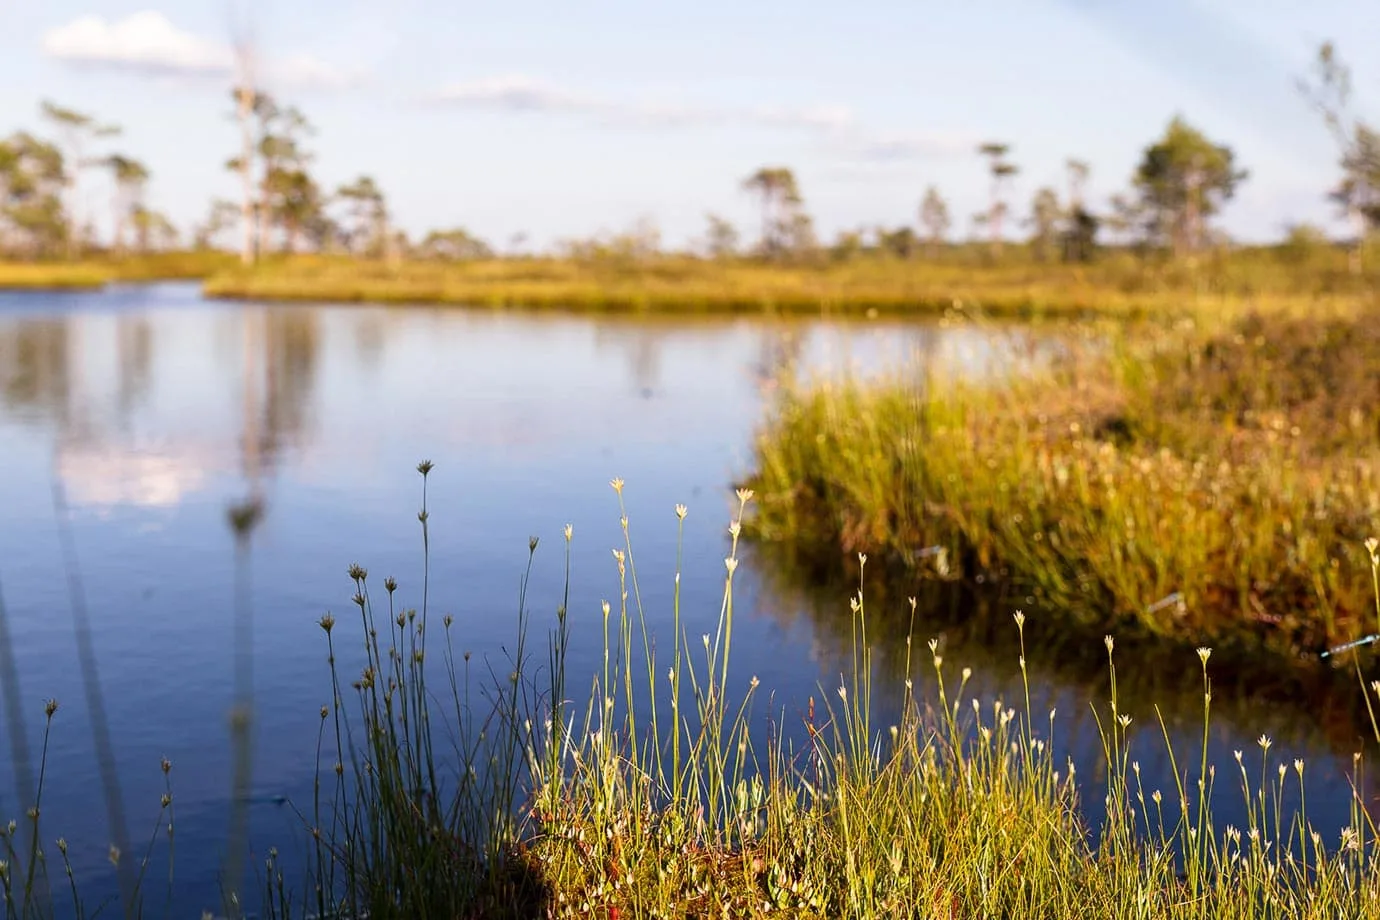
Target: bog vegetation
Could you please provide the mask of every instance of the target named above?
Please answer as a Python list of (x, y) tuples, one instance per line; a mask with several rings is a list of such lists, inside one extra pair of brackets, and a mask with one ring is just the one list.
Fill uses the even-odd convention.
[[(755, 678), (732, 667), (738, 541), (752, 492), (740, 490), (719, 610), (681, 610), (677, 586), (670, 637), (649, 634), (620, 480), (615, 480), (625, 540), (613, 555), (621, 593), (592, 618), (560, 598), (518, 599), (518, 635), (505, 660), (487, 662), (491, 680), (475, 678), (456, 622), (430, 612), (427, 584), (408, 588), (351, 565), (355, 621), (321, 618), (323, 671), (335, 703), (321, 707), (316, 790), (309, 801), (289, 803), (302, 822), (305, 852), (289, 860), (273, 848), (257, 887), (236, 872), (225, 877), (227, 913), (285, 917), (552, 916), (948, 917), (997, 916), (1260, 917), (1373, 916), (1380, 891), (1374, 822), (1358, 792), (1349, 822), (1339, 829), (1311, 824), (1302, 785), (1307, 764), (1277, 762), (1268, 736), (1227, 764), (1209, 763), (1206, 748), (1212, 715), (1213, 648), (1184, 655), (1202, 674), (1203, 748), (1171, 751), (1176, 779), (1170, 788), (1147, 788), (1127, 746), (1134, 731), (1164, 732), (1152, 712), (1128, 712), (1118, 699), (1117, 671), (1126, 667), (1110, 634), (1102, 641), (1108, 678), (1106, 698), (1094, 700), (1106, 771), (1105, 818), (1095, 830), (1082, 817), (1083, 781), (1066, 758), (1053, 713), (1031, 712), (1028, 679), (1021, 700), (983, 699), (971, 695), (963, 662), (945, 661), (937, 642), (907, 642), (903, 681), (876, 685), (871, 649), (877, 613), (868, 606), (865, 580), (839, 613), (851, 622), (851, 667), (796, 714), (774, 704)], [(48, 916), (62, 892), (78, 916), (92, 907), (68, 863), (69, 844), (42, 822), (43, 773), (48, 735), (62, 710), (50, 701), (33, 805), (0, 835), (0, 878), (8, 916)], [(156, 864), (164, 834), (170, 871), (176, 782), (166, 761), (168, 785), (147, 851), (109, 854), (125, 875), (120, 908), (131, 917), (160, 912), (177, 880)], [(594, 675), (569, 673), (566, 656), (573, 629), (598, 628), (602, 619), (604, 665)], [(1220, 826), (1206, 805), (1218, 785), (1239, 793), (1247, 816), (1242, 826)], [(1368, 543), (1373, 615), (1380, 618), (1377, 543)], [(1012, 612), (1025, 674), (1025, 612)], [(931, 673), (932, 696), (915, 691), (922, 669)], [(900, 613), (923, 636), (914, 603)], [(361, 666), (344, 650), (364, 639)], [(423, 504), (423, 546), (430, 550)]]

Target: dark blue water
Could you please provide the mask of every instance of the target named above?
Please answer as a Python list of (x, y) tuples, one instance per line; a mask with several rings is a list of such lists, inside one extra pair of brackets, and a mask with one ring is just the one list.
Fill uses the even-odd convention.
[[(648, 321), (394, 307), (270, 307), (204, 302), (192, 285), (172, 284), (76, 295), (0, 294), (0, 574), (33, 754), (40, 748), (44, 699), (60, 701), (49, 741), (42, 816), (45, 841), (66, 837), (79, 879), (108, 892), (110, 838), (78, 660), (69, 572), (78, 573), (133, 842), (160, 839), (148, 884), (159, 916), (167, 888), (166, 835), (155, 832), (164, 756), (170, 760), (176, 817), (173, 916), (217, 908), (217, 876), (226, 835), (231, 769), (227, 716), (234, 691), (236, 574), (249, 576), (255, 711), (252, 840), (257, 856), (296, 837), (297, 823), (273, 797), (303, 799), (316, 769), (318, 710), (330, 697), (320, 615), (332, 611), (355, 641), (350, 562), (367, 566), (376, 592), (387, 574), (398, 578), (403, 604), (421, 603), (420, 460), (430, 458), (431, 611), (454, 615), (456, 643), (480, 662), (511, 645), (530, 536), (540, 537), (529, 597), (538, 646), (560, 600), (563, 527), (573, 525), (571, 684), (586, 688), (600, 660), (600, 601), (619, 591), (611, 550), (623, 543), (610, 477), (621, 476), (649, 625), (668, 641), (678, 502), (687, 504), (681, 586), (687, 633), (710, 632), (719, 614), (733, 485), (746, 472), (773, 371), (787, 358), (807, 371), (877, 370), (904, 360), (937, 362), (952, 375), (999, 372), (1024, 354), (1028, 333), (888, 322)], [(803, 584), (749, 553), (737, 580), (734, 670), (744, 684), (754, 675), (793, 711), (836, 677), (846, 654), (847, 592)], [(1353, 730), (1313, 724), (1315, 710), (1219, 701), (1211, 747), (1231, 817), (1232, 749), (1258, 755), (1256, 735), (1276, 737), (1272, 757), (1307, 756), (1312, 813), (1321, 825), (1345, 819)], [(1097, 681), (1031, 649), (1036, 711), (1056, 705), (1080, 771), (1093, 779), (1101, 748), (1087, 705), (1105, 691)], [(928, 667), (924, 639), (943, 632), (947, 663), (974, 667), (973, 689), (1016, 705), (1021, 688), (1010, 645), (922, 620), (916, 658)], [(1169, 791), (1172, 781), (1148, 704), (1133, 713), (1144, 730), (1146, 782)], [(265, 512), (239, 566), (226, 510), (254, 495)], [(1165, 702), (1174, 735), (1191, 751), (1196, 703), (1182, 694)], [(0, 818), (21, 817), (6, 734)], [(901, 643), (893, 626), (879, 655), (894, 660)], [(63, 499), (76, 558), (63, 555)]]

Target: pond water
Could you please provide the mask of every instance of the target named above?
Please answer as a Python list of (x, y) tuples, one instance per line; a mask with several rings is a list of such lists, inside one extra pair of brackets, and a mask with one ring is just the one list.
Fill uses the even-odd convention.
[[(324, 641), (316, 622), (328, 610), (350, 626), (350, 562), (398, 579), (405, 604), (418, 604), (422, 566), (419, 460), (430, 459), (431, 609), (454, 615), (457, 640), (480, 661), (511, 643), (530, 536), (539, 536), (528, 600), (538, 631), (551, 623), (563, 580), (562, 529), (573, 524), (571, 683), (586, 686), (599, 658), (599, 606), (619, 590), (610, 548), (623, 544), (610, 478), (621, 476), (650, 631), (668, 634), (676, 556), (676, 503), (686, 503), (681, 589), (688, 633), (710, 631), (719, 613), (733, 484), (749, 469), (751, 437), (770, 396), (770, 375), (787, 359), (806, 370), (875, 370), (906, 361), (932, 362), (952, 375), (997, 373), (1045, 347), (1027, 332), (880, 321), (650, 320), (400, 307), (271, 306), (205, 302), (192, 284), (119, 287), (95, 294), (0, 294), (0, 586), (31, 753), (40, 750), (44, 699), (59, 700), (48, 746), (43, 819), (47, 838), (66, 837), (78, 875), (97, 887), (109, 884), (109, 831), (76, 643), (73, 594), (84, 603), (132, 841), (147, 841), (163, 788), (160, 758), (171, 760), (176, 812), (175, 917), (217, 908), (217, 874), (227, 827), (231, 764), (227, 717), (235, 684), (236, 577), (248, 577), (255, 710), (252, 839), (256, 854), (296, 837), (293, 816), (277, 801), (307, 795), (316, 769), (317, 710), (330, 699)], [(836, 682), (847, 653), (847, 589), (807, 583), (764, 553), (749, 553), (737, 577), (733, 672), (745, 683), (754, 674), (788, 712)], [(1310, 816), (1323, 828), (1346, 820), (1351, 753), (1361, 735), (1350, 718), (1326, 720), (1315, 701), (1258, 708), (1245, 686), (1216, 689), (1211, 739), (1223, 816), (1239, 813), (1231, 751), (1243, 748), (1259, 764), (1258, 734), (1275, 737), (1271, 760), (1307, 757)], [(1105, 696), (1105, 680), (1061, 665), (1062, 651), (1031, 649), (1034, 710), (1058, 709), (1059, 735), (1088, 781), (1096, 783), (1101, 746), (1088, 704)], [(1021, 699), (1011, 630), (928, 625), (923, 615), (915, 648), (942, 631), (949, 665), (971, 665), (979, 694)], [(1201, 735), (1201, 698), (1155, 669), (1170, 733), (1191, 762)], [(1175, 784), (1147, 701), (1135, 711), (1147, 790)], [(254, 495), (264, 504), (241, 566), (226, 510)], [(20, 817), (8, 722), (0, 788), (0, 817)], [(903, 634), (899, 615), (884, 629), (883, 668), (892, 674)], [(1121, 692), (1135, 694), (1135, 662), (1121, 663)], [(1176, 665), (1193, 682), (1197, 658)]]

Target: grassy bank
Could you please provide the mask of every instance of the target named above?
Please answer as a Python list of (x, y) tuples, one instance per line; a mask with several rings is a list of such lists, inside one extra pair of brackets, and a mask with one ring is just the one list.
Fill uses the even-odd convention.
[[(1151, 712), (1126, 712), (1117, 693), (1117, 672), (1127, 666), (1110, 637), (1101, 643), (1110, 679), (1107, 696), (1095, 701), (1106, 770), (1105, 821), (1095, 838), (1081, 815), (1082, 779), (1068, 766), (1052, 719), (1020, 702), (971, 698), (963, 663), (906, 642), (904, 672), (934, 674), (934, 697), (920, 696), (910, 679), (873, 686), (872, 648), (875, 613), (861, 588), (841, 615), (851, 619), (852, 668), (796, 714), (767, 702), (757, 680), (732, 667), (738, 537), (750, 493), (740, 492), (719, 610), (683, 612), (674, 600), (672, 635), (657, 638), (647, 631), (620, 482), (616, 481), (626, 542), (614, 552), (620, 594), (601, 611), (567, 610), (569, 596), (555, 599), (545, 648), (529, 647), (526, 593), (518, 599), (518, 639), (492, 667), (493, 681), (474, 691), (458, 623), (428, 611), (426, 582), (408, 589), (351, 566), (355, 627), (326, 615), (320, 620), (335, 704), (322, 707), (314, 800), (289, 803), (302, 820), (309, 868), (299, 881), (287, 876), (271, 849), (264, 867), (263, 916), (408, 917), (1100, 917), (1380, 917), (1380, 836), (1360, 799), (1341, 831), (1313, 827), (1301, 786), (1306, 764), (1276, 762), (1267, 737), (1233, 764), (1209, 764), (1205, 750), (1176, 750), (1174, 787), (1146, 788), (1127, 752), (1132, 733), (1161, 731)], [(6, 856), (0, 874), (9, 915), (24, 916), (47, 877), (40, 802), (0, 838)], [(568, 673), (566, 654), (573, 631), (602, 628), (603, 668), (594, 675)], [(1241, 827), (1218, 826), (1206, 804), (1218, 783), (1240, 792), (1247, 817)], [(1201, 676), (1204, 746), (1212, 717), (1212, 650), (1203, 647), (1184, 662)], [(128, 913), (155, 901), (143, 870), (129, 865)], [(234, 872), (225, 879), (233, 916), (251, 896)], [(1010, 627), (1024, 661), (1026, 617), (1017, 613)], [(361, 670), (345, 652), (363, 639)], [(171, 814), (171, 786), (154, 837)], [(419, 610), (404, 606), (407, 593), (422, 599)], [(429, 519), (424, 498), (421, 519), (425, 544)]]
[(289, 301), (424, 303), (585, 311), (781, 312), (853, 314), (935, 314), (959, 304), (987, 315), (1019, 318), (1103, 315), (1131, 318), (1200, 312), (1235, 313), (1254, 307), (1267, 310), (1334, 311), (1374, 300), (1374, 278), (1349, 275), (1344, 258), (1326, 252), (1313, 263), (1297, 264), (1267, 252), (1250, 252), (1201, 263), (1195, 267), (1142, 260), (1120, 252), (1085, 267), (1036, 262), (1019, 255), (994, 263), (977, 252), (962, 251), (934, 262), (871, 256), (777, 267), (746, 260), (705, 260), (677, 257), (569, 260), (543, 258), (494, 260), (452, 264), (407, 261), (398, 264), (306, 256), (278, 260), (249, 269), (234, 268), (209, 279), (204, 290), (212, 297)]
[(1380, 514), (1380, 336), (1367, 318), (1294, 318), (1251, 315), (1207, 334), (1189, 325), (1111, 333), (1110, 343), (1077, 348), (1047, 371), (998, 386), (963, 385), (942, 379), (788, 386), (757, 441), (755, 534), (837, 560), (863, 550), (934, 577), (1008, 579), (1027, 604), (1095, 634), (1114, 629), (1172, 642), (1213, 644), (1225, 658), (1271, 655), (1282, 661), (1317, 662), (1320, 651), (1375, 631), (1367, 562), (1359, 545)]
[(136, 282), (202, 279), (226, 270), (237, 262), (234, 256), (215, 252), (170, 252), (122, 257), (95, 258), (74, 262), (0, 262), (0, 290), (95, 290), (113, 282)]

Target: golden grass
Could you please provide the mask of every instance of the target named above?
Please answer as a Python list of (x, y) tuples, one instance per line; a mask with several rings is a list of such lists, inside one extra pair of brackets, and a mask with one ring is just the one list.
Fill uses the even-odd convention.
[(963, 249), (937, 262), (866, 256), (847, 261), (775, 266), (746, 260), (717, 261), (667, 256), (647, 260), (531, 258), (446, 264), (410, 261), (397, 264), (311, 256), (276, 259), (247, 270), (235, 268), (209, 278), (205, 288), (208, 296), (262, 300), (446, 304), (479, 307), (519, 307), (576, 311), (858, 314), (934, 314), (958, 306), (992, 316), (1027, 318), (1108, 315), (1120, 318), (1211, 313), (1234, 315), (1248, 309), (1302, 312), (1349, 310), (1375, 299), (1371, 278), (1348, 275), (1343, 257), (1299, 265), (1262, 251), (1243, 252), (1191, 267), (1138, 260), (1119, 252), (1087, 267), (1034, 262), (1020, 253), (996, 264)]
[(0, 262), (0, 290), (58, 290), (99, 289), (112, 282), (139, 282), (169, 280), (191, 280), (205, 278), (236, 264), (236, 257), (221, 252), (167, 252), (122, 257), (94, 258), (73, 262)]

